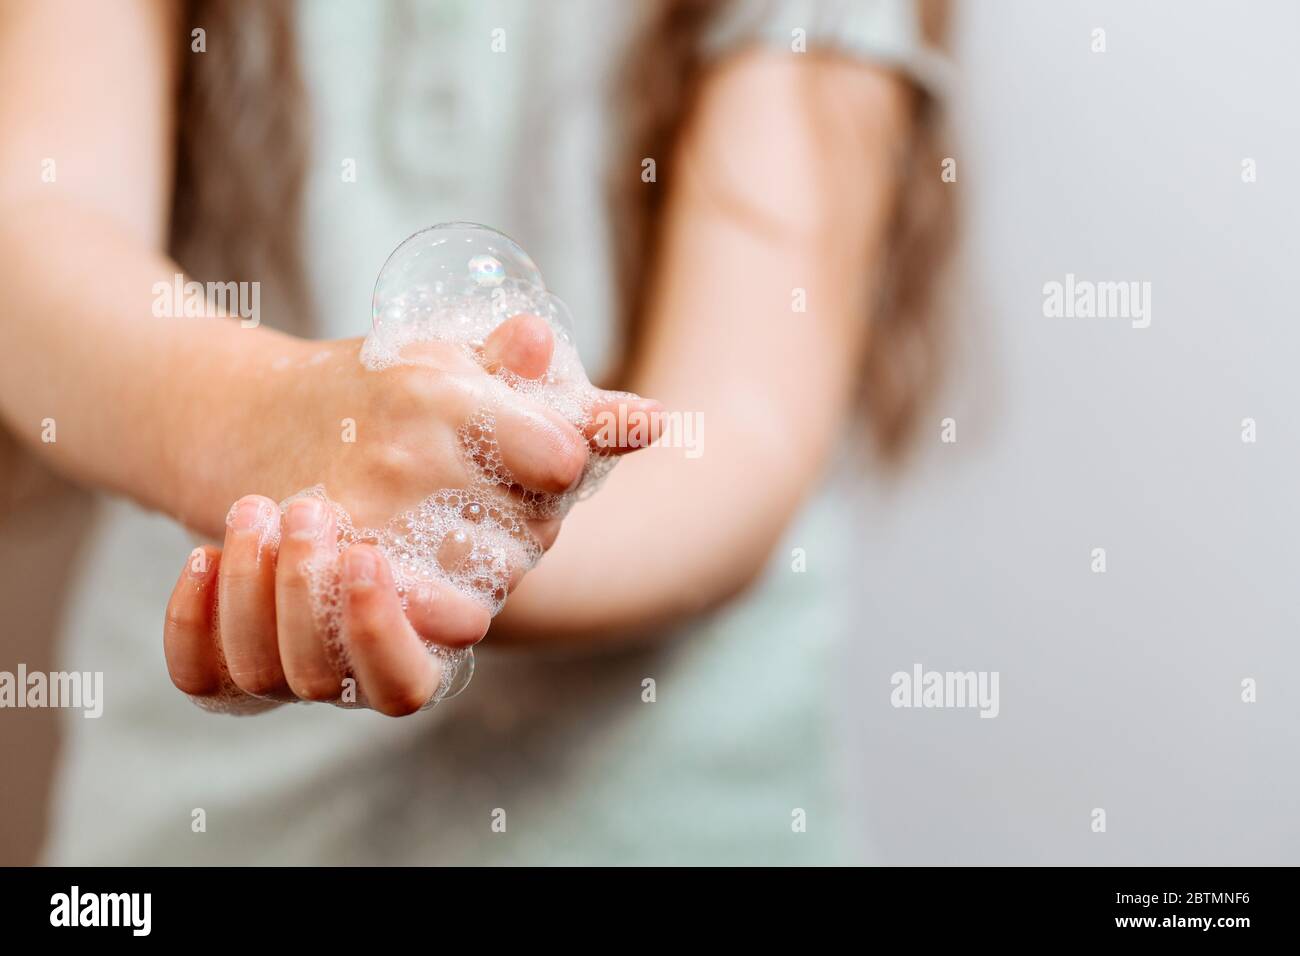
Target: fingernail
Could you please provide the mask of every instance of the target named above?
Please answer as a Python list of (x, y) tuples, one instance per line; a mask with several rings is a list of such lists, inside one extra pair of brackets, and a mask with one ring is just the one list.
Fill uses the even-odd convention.
[(344, 572), (349, 585), (366, 585), (374, 582), (377, 571), (376, 561), (373, 554), (367, 549), (355, 549), (346, 553), (344, 561)]
[(230, 517), (230, 526), (237, 531), (247, 531), (258, 530), (266, 527), (270, 515), (270, 511), (265, 502), (255, 499), (245, 499), (237, 503)]
[(313, 539), (317, 537), (323, 523), (324, 511), (322, 502), (312, 498), (304, 498), (292, 502), (287, 509), (286, 518), (286, 526), (290, 535), (297, 539)]

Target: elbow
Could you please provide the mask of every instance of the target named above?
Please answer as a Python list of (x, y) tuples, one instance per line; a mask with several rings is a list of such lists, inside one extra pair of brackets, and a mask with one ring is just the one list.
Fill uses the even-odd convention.
[(760, 528), (753, 525), (718, 535), (711, 541), (698, 539), (693, 561), (686, 556), (675, 565), (675, 574), (665, 579), (653, 601), (642, 604), (638, 616), (641, 629), (668, 633), (695, 620), (723, 610), (755, 589), (768, 575), (787, 526), (783, 516), (773, 515)]
[(775, 543), (771, 547), (762, 549), (754, 548), (737, 549), (718, 561), (718, 566), (696, 578), (701, 582), (688, 605), (682, 609), (682, 618), (701, 616), (718, 611), (744, 596), (756, 587), (766, 574)]

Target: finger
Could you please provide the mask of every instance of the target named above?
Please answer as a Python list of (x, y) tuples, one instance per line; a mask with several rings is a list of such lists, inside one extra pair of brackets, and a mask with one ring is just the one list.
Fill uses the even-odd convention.
[(453, 529), (444, 536), (436, 552), (436, 558), (441, 568), (450, 574), (458, 570), (471, 553), (473, 549), (473, 540), (467, 532), (461, 529)]
[(502, 404), (497, 411), (494, 437), (509, 478), (526, 489), (551, 494), (559, 494), (572, 490), (581, 479), (586, 467), (588, 454), (587, 443), (583, 436), (557, 413), (528, 401), (516, 401)]
[(663, 424), (663, 406), (659, 402), (633, 395), (612, 395), (592, 407), (590, 411), (590, 423), (584, 431), (593, 451), (600, 454), (622, 455), (651, 445), (661, 436)]
[(370, 545), (354, 545), (343, 554), (343, 597), (344, 631), (351, 663), (360, 687), (371, 707), (389, 716), (403, 716), (416, 712), (432, 699), (439, 686), (441, 675), (440, 667), (417, 636), (403, 613), (387, 561)]
[[(562, 523), (562, 517), (544, 518), (538, 517), (526, 519), (523, 527), (512, 531), (515, 546), (507, 558), (509, 569), (506, 593), (511, 592), (540, 556), (554, 544)], [(471, 559), (474, 543), (471, 535), (462, 529), (453, 529), (444, 536), (436, 551), (436, 558), (441, 568), (451, 576), (464, 572), (466, 561)], [(419, 632), (420, 628), (412, 616), (408, 606), (408, 615)], [(519, 497), (513, 489), (511, 497)], [(491, 515), (491, 510), (480, 512)]]
[(276, 631), (275, 606), (275, 573), (279, 526), (279, 509), (269, 498), (251, 495), (239, 500), (230, 512), (219, 574), (219, 632), (228, 670), (233, 681), (242, 691), (255, 696), (287, 696), (289, 692), (280, 662)]
[(420, 584), (407, 594), (406, 616), (416, 634), (428, 644), (454, 648), (470, 647), (482, 639), (487, 632), (491, 619), (488, 610), (476, 601), (447, 585), (435, 582)]
[(548, 370), (554, 349), (554, 336), (549, 325), (538, 316), (525, 313), (511, 317), (494, 329), (484, 342), (483, 357), (486, 370), (493, 373), (503, 366), (523, 378), (534, 379), (540, 378)]
[(299, 699), (314, 701), (334, 701), (339, 699), (342, 689), (342, 676), (333, 662), (327, 642), (333, 636), (322, 632), (322, 622), (313, 607), (312, 592), (313, 578), (329, 573), (337, 559), (333, 513), (326, 503), (317, 498), (303, 497), (290, 502), (285, 511), (275, 573), (275, 615), (280, 663), (288, 686)]
[(194, 696), (216, 695), (222, 688), (222, 671), (213, 633), (212, 605), (216, 594), (217, 570), (222, 552), (214, 547), (204, 545), (191, 552), (170, 597), (166, 611), (163, 636), (165, 657), (169, 674), (175, 686), (184, 693)]
[(562, 518), (539, 518), (527, 520), (527, 527), (543, 552), (548, 551), (553, 545), (558, 536), (562, 523)]

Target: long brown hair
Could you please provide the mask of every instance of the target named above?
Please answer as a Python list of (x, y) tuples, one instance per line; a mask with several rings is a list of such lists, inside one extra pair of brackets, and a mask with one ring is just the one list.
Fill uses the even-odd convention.
[[(280, 326), (299, 333), (309, 332), (311, 308), (299, 241), (309, 146), (308, 100), (298, 60), (293, 0), (189, 0), (187, 15), (179, 18), (183, 56), (177, 92), (177, 146), (169, 250), (179, 264), (201, 280), (262, 281), (267, 314), (277, 316)], [(202, 30), (203, 52), (194, 51), (196, 30)]]
[[(304, 331), (311, 308), (297, 243), (307, 159), (307, 100), (296, 55), (293, 0), (191, 0), (183, 25), (186, 50), (194, 28), (203, 28), (212, 41), (203, 55), (186, 56), (178, 93), (178, 148), (171, 237), (172, 252), (182, 266), (197, 275), (240, 280), (272, 277), (291, 330)], [(939, 375), (943, 353), (941, 311), (935, 307), (934, 289), (953, 234), (952, 191), (939, 177), (943, 151), (937, 103), (918, 87), (912, 98), (913, 120), (900, 195), (894, 211), (882, 296), (875, 312), (860, 378), (864, 411), (878, 450), (888, 459), (898, 458)], [(622, 155), (612, 168), (637, 170), (642, 156), (657, 156), (663, 179), (707, 65), (704, 36), (727, 4), (716, 0), (660, 0), (628, 52), (621, 80)], [(643, 189), (639, 178), (625, 175), (611, 180), (609, 199), (618, 244), (615, 259), (626, 368), (643, 338), (645, 301), (665, 191)], [(947, 0), (919, 0), (922, 33), (931, 44), (940, 46), (947, 26)]]

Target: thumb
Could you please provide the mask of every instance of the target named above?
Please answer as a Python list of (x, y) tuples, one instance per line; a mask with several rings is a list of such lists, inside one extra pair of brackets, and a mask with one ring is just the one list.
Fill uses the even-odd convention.
[(490, 333), (484, 343), (482, 359), (488, 372), (494, 372), (503, 367), (525, 379), (536, 379), (541, 377), (549, 367), (554, 349), (554, 337), (550, 326), (542, 319), (534, 314), (523, 313), (506, 320)]
[(591, 448), (597, 454), (620, 455), (650, 446), (660, 437), (662, 430), (663, 405), (659, 402), (629, 393), (608, 392), (590, 409), (590, 422), (584, 431)]

